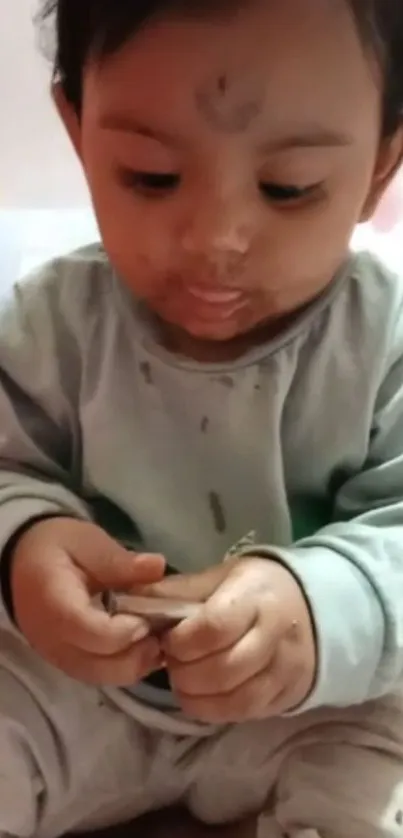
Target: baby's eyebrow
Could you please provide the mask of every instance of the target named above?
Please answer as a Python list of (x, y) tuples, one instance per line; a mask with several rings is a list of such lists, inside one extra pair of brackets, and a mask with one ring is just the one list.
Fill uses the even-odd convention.
[[(263, 154), (279, 153), (296, 149), (333, 148), (341, 148), (353, 145), (354, 139), (350, 134), (317, 126), (307, 126), (266, 142), (260, 146), (259, 151)], [(101, 116), (100, 123), (101, 129), (124, 133), (130, 133), (156, 140), (162, 144), (177, 147), (181, 144), (180, 139), (175, 134), (160, 128), (148, 125), (129, 113), (110, 111)]]
[(172, 133), (160, 128), (150, 126), (128, 113), (121, 113), (112, 111), (102, 115), (99, 122), (100, 128), (103, 130), (115, 131), (115, 132), (136, 134), (148, 138), (156, 140), (161, 143), (167, 145), (179, 145), (179, 138)]
[(264, 153), (272, 153), (296, 149), (327, 148), (342, 148), (350, 146), (354, 144), (354, 139), (352, 135), (320, 127), (313, 127), (307, 126), (296, 131), (266, 142), (260, 147), (260, 151)]

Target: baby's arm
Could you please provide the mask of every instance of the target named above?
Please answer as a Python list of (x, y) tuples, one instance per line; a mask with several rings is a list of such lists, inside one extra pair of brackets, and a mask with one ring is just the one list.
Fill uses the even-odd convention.
[[(74, 339), (61, 310), (59, 296), (60, 290), (59, 279), (49, 267), (26, 285), (16, 287), (9, 298), (0, 303), (0, 555), (3, 559), (6, 546), (10, 544), (15, 535), (36, 519), (61, 515), (84, 519), (88, 519), (88, 511), (76, 493), (75, 478), (79, 479), (79, 471), (74, 460), (75, 450), (79, 450), (78, 425), (75, 421), (72, 401), (80, 381), (79, 355)], [(10, 610), (7, 560), (1, 563), (2, 588)]]
[(319, 664), (316, 686), (303, 710), (323, 705), (346, 706), (361, 703), (393, 691), (403, 675), (403, 320), (399, 317), (393, 349), (386, 374), (379, 390), (373, 423), (372, 438), (365, 468), (344, 485), (334, 500), (334, 523), (286, 550), (263, 546), (247, 548), (243, 553), (275, 555), (292, 571), (302, 585), (310, 605), (317, 633)]
[[(82, 499), (80, 425), (79, 408), (83, 365), (81, 347), (90, 335), (85, 301), (88, 297), (88, 268), (74, 265), (74, 259), (44, 270), (39, 278), (16, 290), (11, 300), (0, 308), (0, 570), (3, 603), (9, 615), (39, 655), (74, 679), (94, 684), (122, 685), (132, 684), (160, 665), (160, 649), (156, 638), (150, 638), (147, 624), (134, 615), (109, 615), (94, 603), (93, 597), (110, 588), (124, 590), (158, 581), (164, 573), (164, 560), (157, 556), (135, 556), (122, 547), (91, 521), (90, 513)], [(90, 317), (97, 316), (92, 295)]]

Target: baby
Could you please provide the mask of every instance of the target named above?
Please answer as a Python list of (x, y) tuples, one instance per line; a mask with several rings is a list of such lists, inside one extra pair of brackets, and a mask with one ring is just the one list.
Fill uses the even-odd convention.
[[(2, 309), (0, 327), (0, 533), (3, 618), (0, 636), (0, 835), (45, 838), (122, 823), (147, 812), (180, 803), (204, 823), (226, 824), (260, 813), (263, 838), (310, 835), (320, 838), (389, 838), (403, 834), (403, 305), (403, 283), (366, 254), (353, 255), (348, 248), (355, 225), (369, 218), (400, 164), (403, 152), (403, 6), (400, 0), (141, 0), (50, 0), (41, 11), (42, 22), (54, 24), (56, 43), (53, 97), (87, 178), (103, 242), (51, 263), (21, 285)], [(189, 601), (198, 607), (180, 625), (157, 632), (136, 613), (108, 613), (99, 600), (112, 591)]]

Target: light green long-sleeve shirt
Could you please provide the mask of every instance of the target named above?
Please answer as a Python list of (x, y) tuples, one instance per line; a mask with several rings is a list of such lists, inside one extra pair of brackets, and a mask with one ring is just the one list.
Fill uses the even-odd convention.
[(221, 560), (228, 548), (250, 530), (257, 530), (263, 550), (284, 562), (299, 579), (310, 603), (317, 630), (320, 666), (315, 689), (304, 709), (325, 705), (349, 705), (380, 696), (395, 687), (403, 672), (403, 283), (366, 255), (352, 256), (328, 290), (283, 334), (232, 363), (203, 365), (171, 355), (159, 344), (153, 319), (116, 278), (101, 248), (94, 246), (52, 263), (21, 285), (1, 308), (0, 323), (0, 550), (21, 524), (38, 515), (58, 512), (94, 518), (118, 538), (166, 554), (169, 563), (181, 572), (198, 570)]

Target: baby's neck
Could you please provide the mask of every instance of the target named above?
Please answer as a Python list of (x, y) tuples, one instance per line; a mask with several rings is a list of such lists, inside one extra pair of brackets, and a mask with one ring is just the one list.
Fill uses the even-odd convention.
[(161, 341), (165, 349), (179, 356), (204, 364), (227, 363), (237, 360), (254, 348), (266, 343), (275, 338), (289, 327), (300, 313), (300, 310), (279, 319), (262, 325), (250, 332), (228, 341), (210, 341), (194, 338), (179, 328), (165, 323), (160, 323), (161, 335)]

